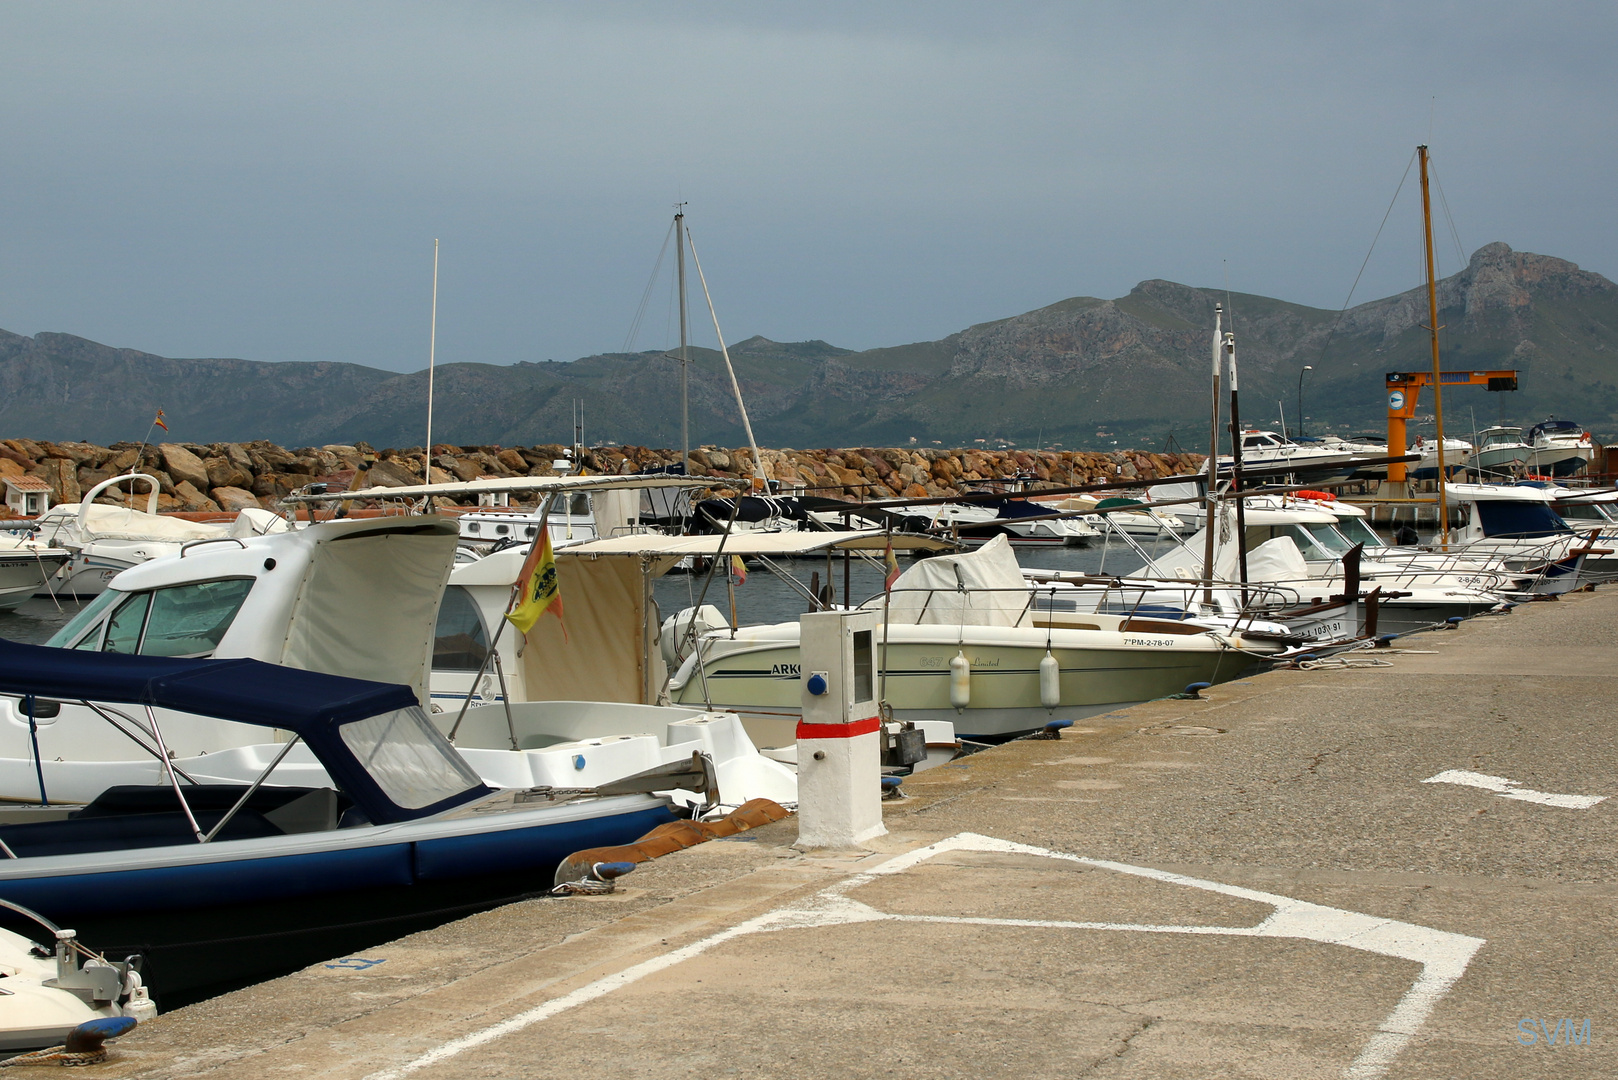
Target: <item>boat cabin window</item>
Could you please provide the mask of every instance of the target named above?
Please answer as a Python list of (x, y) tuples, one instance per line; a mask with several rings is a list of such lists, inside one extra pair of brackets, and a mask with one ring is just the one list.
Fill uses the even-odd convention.
[(1584, 502), (1576, 502), (1558, 505), (1557, 511), (1563, 519), (1573, 521), (1590, 521), (1605, 522), (1611, 519), (1603, 511), (1599, 504)]
[(99, 645), (102, 620), (108, 608), (129, 595), (113, 589), (106, 589), (96, 597), (45, 643), (51, 647), (69, 647), (94, 650)]
[(1292, 539), (1305, 560), (1312, 562), (1336, 559), (1333, 549), (1323, 547), (1309, 531), (1296, 523), (1267, 526), (1248, 526), (1245, 531), (1248, 551), (1273, 538), (1284, 536)]
[(558, 494), (551, 511), (551, 516), (565, 515), (571, 517), (588, 517), (592, 514), (589, 493), (584, 493)]
[(150, 593), (135, 593), (114, 611), (108, 621), (101, 651), (126, 654), (133, 654), (137, 651), (141, 632), (150, 603)]
[(1353, 544), (1336, 529), (1331, 523), (1313, 523), (1304, 527), (1317, 543), (1321, 547), (1335, 555), (1342, 555), (1352, 548)]
[(1547, 504), (1483, 499), (1472, 504), (1486, 538), (1521, 538), (1536, 539), (1566, 534), (1571, 531), (1565, 522)]
[[(52, 645), (125, 654), (172, 657), (205, 657), (211, 655), (232, 623), (256, 580), (249, 577), (178, 585), (134, 594), (109, 590), (48, 642)], [(101, 619), (108, 608), (113, 608), (109, 617)]]
[(433, 670), (476, 672), (482, 668), (488, 653), (488, 636), (477, 607), (466, 588), (452, 585), (446, 588), (437, 618), (432, 665)]
[(1336, 529), (1352, 543), (1362, 543), (1366, 551), (1387, 546), (1380, 536), (1369, 526), (1364, 518), (1345, 516), (1338, 519)]
[(255, 582), (255, 578), (237, 578), (190, 584), (155, 590), (139, 649), (141, 655), (171, 657), (198, 657), (211, 655), (230, 626)]
[(480, 779), (440, 733), (428, 721), (418, 705), (345, 724), (338, 730), (341, 738), (389, 799), (404, 809), (420, 809), (452, 797), (482, 783)]
[(1243, 449), (1254, 448), (1264, 448), (1280, 445), (1279, 441), (1273, 435), (1246, 435), (1243, 440)]

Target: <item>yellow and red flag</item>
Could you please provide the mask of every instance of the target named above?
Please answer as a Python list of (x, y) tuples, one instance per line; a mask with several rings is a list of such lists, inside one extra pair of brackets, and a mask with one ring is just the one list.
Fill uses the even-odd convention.
[(154, 425), (161, 428), (166, 432), (169, 430), (165, 422), (163, 410), (158, 409), (154, 421)]
[(731, 563), (730, 572), (734, 579), (734, 584), (738, 586), (744, 585), (747, 578), (747, 571), (743, 560), (740, 555), (733, 554), (731, 557)]
[(889, 538), (886, 544), (884, 556), (884, 564), (887, 570), (884, 582), (884, 590), (890, 592), (895, 582), (900, 577), (900, 572), (896, 557)]
[[(559, 589), (555, 559), (548, 528), (541, 527), (539, 539), (532, 546), (519, 577), (516, 605), (505, 616), (525, 636), (546, 610), (553, 610), (560, 622), (563, 618), (563, 604)], [(566, 637), (565, 621), (562, 629)]]

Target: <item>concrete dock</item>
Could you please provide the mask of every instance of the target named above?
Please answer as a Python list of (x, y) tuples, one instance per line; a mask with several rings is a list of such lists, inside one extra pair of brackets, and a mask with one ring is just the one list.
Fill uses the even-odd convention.
[(1618, 1076), (1618, 1007), (1613, 988), (1618, 918), (1617, 590), (1527, 606), (1313, 670), (1278, 671), (1212, 689), (1201, 701), (1161, 701), (1106, 715), (1056, 741), (1022, 741), (907, 780), (908, 800), (885, 804), (888, 833), (865, 852), (799, 853), (792, 820), (642, 865), (617, 896), (517, 903), (163, 1016), (120, 1043), (95, 1076), (212, 1078), (755, 1077), (1457, 1078)]

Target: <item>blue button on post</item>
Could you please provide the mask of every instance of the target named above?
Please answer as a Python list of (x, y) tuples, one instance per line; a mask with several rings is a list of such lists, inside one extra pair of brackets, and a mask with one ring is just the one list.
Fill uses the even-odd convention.
[(807, 680), (806, 687), (810, 695), (821, 696), (826, 694), (828, 690), (828, 684), (825, 676), (817, 672), (811, 674)]

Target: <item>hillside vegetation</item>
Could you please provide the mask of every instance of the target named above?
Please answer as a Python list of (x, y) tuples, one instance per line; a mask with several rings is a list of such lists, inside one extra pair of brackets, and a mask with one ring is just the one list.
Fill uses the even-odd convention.
[[(1194, 451), (1206, 441), (1208, 364), (1215, 303), (1228, 303), (1237, 338), (1246, 421), (1275, 427), (1281, 400), (1295, 425), (1297, 377), (1305, 364), (1304, 396), (1309, 430), (1376, 431), (1384, 427), (1383, 372), (1430, 369), (1424, 288), (1332, 313), (1272, 298), (1149, 280), (1117, 300), (1076, 297), (931, 341), (853, 352), (819, 341), (780, 343), (757, 336), (730, 350), (760, 444), (777, 446), (990, 445), (1165, 448), (1171, 439)], [(426, 372), (399, 374), (347, 363), (273, 363), (231, 359), (168, 359), (53, 332), (30, 338), (0, 331), (0, 431), (36, 438), (107, 443), (141, 437), (156, 409), (165, 409), (173, 436), (200, 443), (265, 439), (287, 445), (418, 444), (425, 428)], [(1444, 366), (1519, 368), (1522, 389), (1508, 395), (1456, 389), (1445, 399), (1449, 429), (1464, 436), (1471, 423), (1533, 422), (1553, 414), (1583, 422), (1605, 440), (1618, 436), (1618, 285), (1566, 261), (1491, 244), (1476, 252), (1465, 269), (1439, 284)], [(575, 402), (583, 405), (586, 441), (671, 446), (679, 442), (679, 364), (662, 352), (593, 355), (570, 363), (456, 364), (438, 368), (434, 434), (464, 444), (527, 445), (570, 440)], [(745, 437), (720, 357), (713, 349), (691, 349), (692, 444), (738, 445)]]

